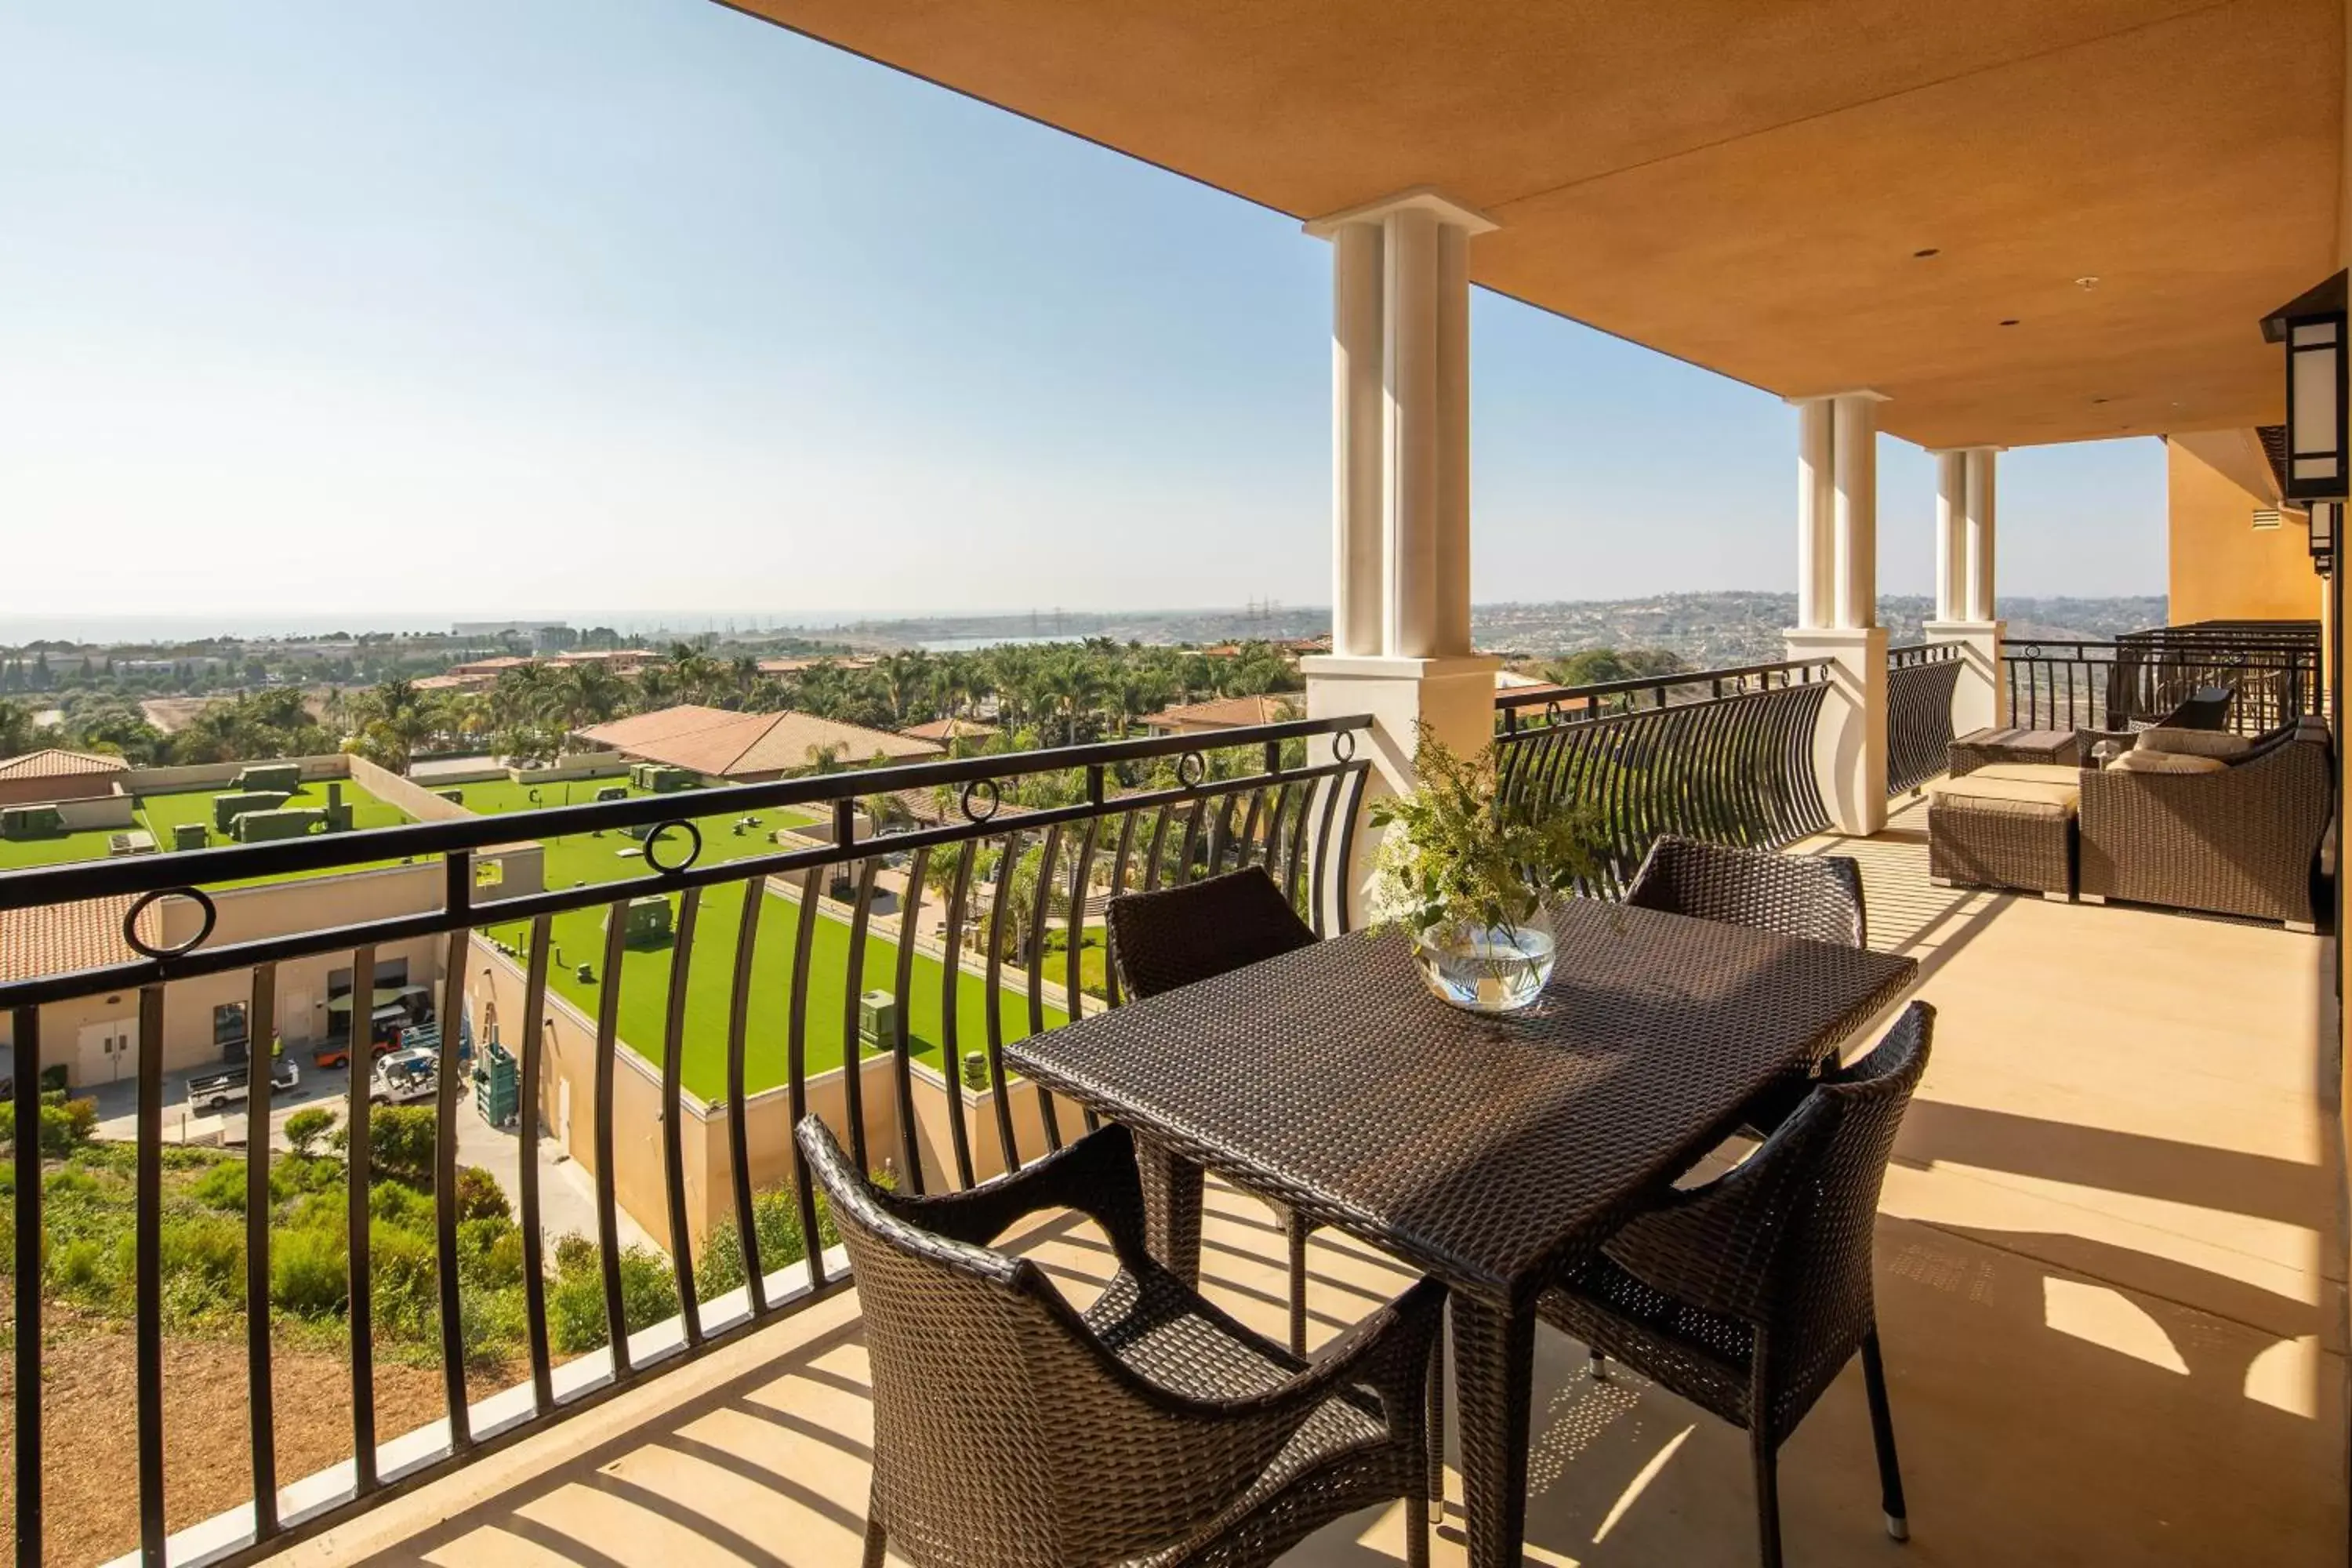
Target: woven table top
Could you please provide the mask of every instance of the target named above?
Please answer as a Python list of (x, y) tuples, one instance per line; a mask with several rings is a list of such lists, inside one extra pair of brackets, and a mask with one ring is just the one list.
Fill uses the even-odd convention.
[(1577, 900), (1558, 915), (1559, 966), (1541, 1000), (1507, 1018), (1480, 1016), (1444, 1005), (1425, 989), (1401, 934), (1344, 936), (1006, 1046), (1007, 1059), (1027, 1076), (1258, 1193), (1377, 1244), (1462, 1289), (1513, 1305), (1576, 1247), (1603, 1240), (1628, 1206), (1681, 1173), (1738, 1125), (1739, 1109), (1777, 1074), (1817, 1061), (1901, 994), (1916, 975), (1913, 961), (1659, 912)]

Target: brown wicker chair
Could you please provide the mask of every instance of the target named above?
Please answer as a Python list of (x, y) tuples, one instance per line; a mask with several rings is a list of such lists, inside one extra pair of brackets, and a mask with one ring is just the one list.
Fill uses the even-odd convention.
[[(1856, 948), (1865, 946), (1867, 924), (1864, 890), (1857, 860), (1844, 856), (1794, 856), (1759, 849), (1722, 846), (1670, 836), (1654, 841), (1625, 893), (1628, 905)], [(1775, 1081), (1743, 1110), (1744, 1130), (1759, 1138), (1785, 1119), (1804, 1098), (1816, 1076), (1812, 1071), (1795, 1071)]]
[(2079, 891), (2087, 900), (2116, 899), (2167, 907), (2277, 921), (2304, 929), (2315, 927), (2314, 871), (2331, 817), (2335, 790), (2332, 746), (2324, 722), (2309, 718), (2264, 738), (2247, 757), (2213, 773), (2158, 774), (2109, 768), (2084, 773), (2079, 810)]
[[(1117, 1563), (1237, 1568), (1269, 1563), (1316, 1529), (1355, 1510), (1400, 1496), (1408, 1501), (1408, 1563), (1428, 1563), (1424, 1397), (1444, 1288), (1425, 1280), (1358, 1325), (1310, 1366), (1204, 1302), (1148, 1256), (1132, 1140), (1124, 1128), (1103, 1128), (1024, 1170), (958, 1194), (915, 1198), (878, 1191), (856, 1173), (823, 1121), (811, 1116), (797, 1130), (802, 1153), (831, 1202), (859, 1293), (873, 1384), (875, 1442), (865, 1564), (878, 1568), (888, 1545), (919, 1568), (1061, 1568)], [(1076, 1311), (1035, 1263), (988, 1246), (1022, 1215), (1046, 1208), (1077, 1209), (1106, 1231), (1122, 1268), (1092, 1307)]]
[(1927, 1061), (1934, 1015), (1927, 1004), (1914, 1002), (1868, 1057), (1824, 1079), (1755, 1154), (1728, 1173), (1696, 1189), (1671, 1189), (1594, 1254), (1571, 1267), (1538, 1304), (1543, 1318), (1592, 1348), (1596, 1377), (1612, 1355), (1751, 1435), (1762, 1563), (1780, 1563), (1776, 1451), (1858, 1350), (1862, 1355), (1889, 1534), (1906, 1540), (1907, 1523), (1874, 1320), (1872, 1243), (1880, 1187), (1903, 1112)]
[[(1127, 991), (1136, 998), (1149, 997), (1312, 944), (1318, 939), (1263, 868), (1250, 868), (1181, 886), (1113, 898), (1106, 910), (1112, 955)], [(1312, 1227), (1287, 1205), (1275, 1205), (1288, 1248), (1290, 1347), (1294, 1354), (1305, 1354), (1307, 1322), (1307, 1243)]]
[(1864, 891), (1857, 861), (1843, 856), (1794, 856), (1759, 849), (1722, 846), (1669, 836), (1655, 840), (1628, 888), (1624, 901), (1632, 906), (1760, 929), (1784, 935), (1859, 948), (1865, 944), (1867, 927)]

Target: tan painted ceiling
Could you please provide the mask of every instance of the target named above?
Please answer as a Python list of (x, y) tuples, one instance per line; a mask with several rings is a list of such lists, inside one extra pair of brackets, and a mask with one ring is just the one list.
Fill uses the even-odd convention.
[(2260, 315), (2334, 270), (2344, 67), (2342, 0), (739, 0), (752, 13), (1304, 218), (1425, 184), (1486, 212), (1503, 226), (1471, 244), (1476, 282), (1785, 395), (1868, 386), (1885, 395), (1884, 427), (1927, 446), (2032, 443), (2252, 425), (2280, 417), (2282, 370), (2256, 327)]

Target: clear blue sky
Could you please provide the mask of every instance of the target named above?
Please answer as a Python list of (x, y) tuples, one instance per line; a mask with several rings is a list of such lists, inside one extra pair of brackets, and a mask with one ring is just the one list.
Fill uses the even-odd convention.
[[(697, 0), (77, 1), (0, 9), (0, 504), (12, 609), (174, 615), (694, 612), (1189, 605), (1328, 599), (1328, 253), (1288, 220)], [(1475, 594), (1480, 600), (1618, 596), (1681, 587), (1788, 589), (1792, 584), (1793, 416), (1769, 396), (1484, 294), (1474, 305)], [(2141, 441), (2013, 454), (2003, 460), (2003, 589), (2015, 594), (2162, 592), (2162, 449)], [(1882, 450), (1882, 587), (1929, 589), (1930, 461), (1891, 439)], [(1695, 458), (1672, 432), (1707, 432)]]

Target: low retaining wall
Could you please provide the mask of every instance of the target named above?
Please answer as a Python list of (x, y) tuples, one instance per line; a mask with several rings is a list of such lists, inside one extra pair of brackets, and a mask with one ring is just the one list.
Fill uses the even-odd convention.
[(247, 766), (299, 764), (304, 782), (356, 777), (352, 765), (357, 760), (341, 752), (297, 758), (271, 759), (265, 763), (239, 762), (131, 769), (124, 777), (122, 785), (133, 795), (165, 794), (226, 787)]
[(538, 768), (512, 768), (502, 771), (518, 784), (551, 782), (560, 783), (625, 772), (625, 758), (618, 752), (559, 754), (551, 765)]
[(345, 757), (351, 780), (388, 805), (400, 809), (419, 822), (472, 821), (475, 815), (461, 805), (442, 798), (428, 788), (355, 754)]

